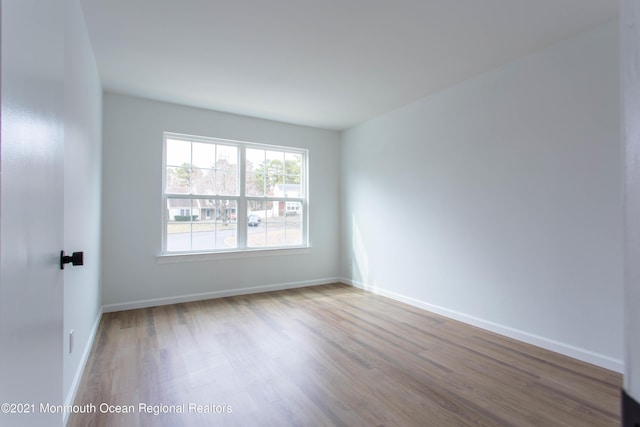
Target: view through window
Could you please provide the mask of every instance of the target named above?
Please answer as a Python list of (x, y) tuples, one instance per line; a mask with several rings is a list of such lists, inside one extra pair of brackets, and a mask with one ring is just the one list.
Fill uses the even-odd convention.
[(307, 150), (295, 148), (164, 133), (163, 204), (163, 253), (191, 253), (291, 247), (303, 247), (307, 245)]

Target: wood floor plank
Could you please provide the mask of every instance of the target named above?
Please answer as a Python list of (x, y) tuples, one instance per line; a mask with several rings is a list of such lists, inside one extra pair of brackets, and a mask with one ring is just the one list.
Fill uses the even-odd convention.
[[(76, 398), (75, 405), (96, 404), (96, 412), (70, 415), (68, 427), (105, 426), (134, 427), (249, 426), (619, 426), (619, 391), (622, 384), (621, 375), (376, 295), (341, 284), (335, 284), (104, 314)], [(133, 409), (130, 413), (102, 413), (100, 404)]]

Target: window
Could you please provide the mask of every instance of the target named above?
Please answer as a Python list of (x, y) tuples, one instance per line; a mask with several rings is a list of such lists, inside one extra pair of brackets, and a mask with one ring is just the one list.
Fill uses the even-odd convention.
[(169, 133), (164, 133), (163, 188), (163, 254), (233, 251), (307, 246), (307, 208), (308, 204), (307, 175), (308, 150)]

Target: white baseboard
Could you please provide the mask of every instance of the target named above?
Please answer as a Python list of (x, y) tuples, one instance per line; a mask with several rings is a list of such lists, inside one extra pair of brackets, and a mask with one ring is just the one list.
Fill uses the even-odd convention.
[[(72, 405), (75, 400), (76, 395), (92, 348), (103, 313), (102, 308), (100, 308), (97, 316), (85, 346), (83, 352), (80, 362), (77, 368), (68, 394), (65, 400), (65, 406), (68, 407)], [(63, 411), (63, 426), (66, 426), (71, 412), (69, 411)]]
[(462, 322), (524, 342), (598, 366), (620, 373), (624, 372), (624, 365), (623, 361), (568, 344), (560, 342), (472, 316), (410, 297), (380, 288), (345, 278), (340, 278), (340, 282), (368, 291), (420, 308)]
[(334, 277), (307, 281), (293, 282), (254, 287), (225, 290), (163, 298), (152, 299), (116, 304), (110, 304), (102, 307), (104, 313), (152, 307), (188, 302), (248, 294), (272, 291), (289, 289), (328, 284), (339, 282), (340, 279)]

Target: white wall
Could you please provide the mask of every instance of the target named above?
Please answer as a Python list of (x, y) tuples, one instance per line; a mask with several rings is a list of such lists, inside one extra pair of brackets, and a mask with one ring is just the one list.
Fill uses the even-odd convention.
[(344, 133), (342, 151), (342, 276), (358, 285), (503, 333), (615, 369), (622, 370), (622, 217), (618, 29), (614, 22), (479, 76), (397, 110), (371, 120)]
[(640, 2), (636, 0), (624, 0), (622, 12), (622, 55), (623, 89), (624, 97), (626, 181), (625, 194), (626, 209), (625, 242), (626, 253), (625, 268), (625, 341), (626, 345), (625, 360), (625, 389), (636, 401), (640, 403), (640, 309), (640, 264), (638, 260), (640, 256)]
[[(135, 306), (134, 302), (180, 297), (196, 294), (221, 295), (249, 288), (332, 281), (339, 274), (339, 211), (338, 207), (339, 179), (339, 133), (175, 105), (109, 93), (104, 96), (103, 171), (103, 301), (107, 310)], [(311, 252), (307, 254), (229, 259), (158, 265), (156, 258), (161, 248), (161, 211), (162, 135), (164, 131), (308, 148), (310, 165), (310, 230)]]
[[(101, 304), (100, 277), (101, 174), (102, 108), (102, 89), (80, 5), (78, 0), (68, 0), (67, 4), (65, 28), (65, 86), (64, 213), (64, 248), (66, 252), (84, 251), (84, 267), (66, 266), (64, 274), (64, 331), (61, 339), (63, 343), (63, 389), (66, 403), (71, 404), (82, 371), (95, 324), (99, 316)], [(69, 353), (69, 333), (74, 330), (74, 351)]]

